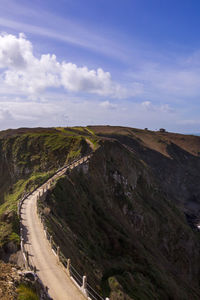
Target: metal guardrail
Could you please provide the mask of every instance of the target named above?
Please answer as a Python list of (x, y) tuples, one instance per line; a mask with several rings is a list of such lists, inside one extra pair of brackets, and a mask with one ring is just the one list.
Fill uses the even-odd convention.
[(76, 281), (79, 285), (81, 287), (83, 283), (83, 276), (81, 276), (75, 268), (70, 264), (70, 268), (69, 269), (70, 273), (70, 277), (71, 275)]
[[(37, 212), (40, 218), (44, 231), (46, 237), (50, 244), (51, 248), (54, 252), (54, 253), (58, 258), (58, 260), (62, 265), (66, 273), (76, 284), (79, 289), (88, 300), (104, 300), (104, 298), (95, 291), (87, 281), (87, 277), (80, 275), (78, 271), (74, 267), (71, 263), (70, 259), (66, 259), (64, 255), (60, 250), (60, 247), (54, 242), (52, 237), (48, 231), (45, 225), (44, 217), (40, 213), (37, 204)], [(91, 154), (80, 159), (77, 159), (69, 164), (62, 167), (57, 170), (45, 183), (49, 182), (49, 187), (54, 181), (53, 177), (63, 170), (65, 169), (67, 170), (86, 162), (91, 156)], [(36, 272), (36, 267), (31, 265), (28, 254), (24, 247), (23, 231), (21, 222), (21, 218), (20, 221), (20, 229), (21, 249), (25, 264), (26, 269), (32, 270)], [(21, 213), (21, 208), (24, 201), (26, 199), (36, 190), (46, 184), (44, 183), (39, 186), (32, 192), (24, 195), (24, 197), (19, 201), (18, 208), (18, 216), (20, 217)], [(45, 188), (43, 188), (42, 194), (39, 193), (37, 200), (38, 199), (43, 196), (45, 192)], [(106, 300), (110, 300), (107, 297)]]
[[(23, 236), (23, 228), (21, 220), (21, 209), (24, 201), (39, 188), (44, 185), (45, 185), (45, 181), (42, 185), (40, 185), (37, 187), (31, 192), (25, 193), (18, 203), (17, 212), (18, 215), (20, 220), (20, 244), (21, 248), (22, 256), (24, 260), (24, 266), (27, 270), (34, 271), (36, 270), (36, 266), (33, 266), (30, 261), (28, 252), (25, 249), (24, 244), (25, 244)], [(65, 165), (57, 170), (54, 174), (47, 179), (46, 183), (57, 174), (61, 171), (70, 167), (77, 162), (82, 159), (81, 157), (81, 159), (77, 159), (69, 164), (67, 165)], [(52, 242), (52, 246), (54, 249), (55, 253), (57, 253), (57, 247), (54, 242), (53, 244)], [(50, 239), (50, 237), (46, 230), (45, 232), (46, 236), (46, 237)], [(45, 193), (45, 189), (43, 189), (43, 194)], [(90, 154), (89, 156), (86, 157), (90, 157)], [(40, 197), (40, 192), (39, 195)], [(37, 212), (38, 214), (38, 209)]]
[[(89, 298), (93, 299), (94, 300), (104, 300), (104, 298), (101, 298), (103, 297), (99, 295), (89, 284), (90, 283), (87, 283), (87, 287), (86, 287), (88, 294)], [(106, 298), (107, 300), (109, 299), (107, 298)]]

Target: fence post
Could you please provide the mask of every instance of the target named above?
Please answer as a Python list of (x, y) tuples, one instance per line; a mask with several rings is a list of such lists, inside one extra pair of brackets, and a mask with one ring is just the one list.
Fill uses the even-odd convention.
[(57, 249), (57, 253), (58, 259), (59, 261), (60, 251), (60, 247), (58, 245)]
[(28, 269), (29, 267), (29, 258), (28, 253), (24, 248), (23, 246), (23, 253), (25, 260), (25, 268)]
[(52, 249), (52, 235), (50, 235), (50, 245)]
[(88, 296), (87, 287), (87, 278), (84, 274), (83, 279), (82, 287), (83, 293), (87, 296)]
[(24, 240), (22, 236), (21, 241), (21, 249), (23, 253), (24, 250)]
[(20, 227), (20, 236), (22, 240), (23, 238), (23, 229), (24, 228)]
[(67, 259), (67, 273), (70, 277), (70, 270), (71, 260), (69, 259)]

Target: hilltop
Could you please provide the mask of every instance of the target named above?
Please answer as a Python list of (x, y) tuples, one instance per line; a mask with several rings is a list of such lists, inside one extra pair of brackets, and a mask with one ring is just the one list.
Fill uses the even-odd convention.
[(18, 199), (26, 192), (33, 190), (35, 186), (44, 181), (60, 166), (86, 154), (94, 152), (86, 169), (78, 168), (58, 180), (55, 186), (47, 195), (45, 202), (40, 204), (44, 212), (46, 223), (65, 256), (71, 258), (72, 262), (81, 273), (87, 273), (89, 282), (104, 296), (109, 296), (111, 300), (134, 299), (200, 299), (199, 277), (200, 265), (200, 244), (199, 233), (196, 228), (200, 218), (200, 137), (166, 132), (156, 132), (131, 128), (107, 126), (87, 126), (89, 127), (57, 128), (24, 128), (0, 132), (0, 204), (0, 256), (5, 261), (20, 262), (20, 255), (16, 254), (19, 249), (19, 222), (16, 211)]

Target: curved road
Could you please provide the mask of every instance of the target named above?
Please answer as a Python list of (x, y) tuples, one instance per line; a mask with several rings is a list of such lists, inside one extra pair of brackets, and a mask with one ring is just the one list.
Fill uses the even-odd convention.
[[(26, 232), (25, 237), (25, 250), (28, 251), (31, 264), (37, 268), (37, 273), (44, 285), (48, 287), (48, 291), (50, 296), (55, 300), (85, 300), (85, 298), (80, 291), (66, 274), (58, 262), (58, 258), (53, 252), (45, 236), (43, 228), (40, 220), (37, 214), (37, 196), (42, 193), (43, 188), (46, 188), (50, 181), (48, 181), (35, 191), (35, 192), (25, 199), (22, 205), (21, 212), (21, 220)], [(67, 167), (55, 175), (50, 179), (56, 178), (62, 175), (67, 171)], [(81, 159), (76, 165), (77, 165), (83, 162)]]

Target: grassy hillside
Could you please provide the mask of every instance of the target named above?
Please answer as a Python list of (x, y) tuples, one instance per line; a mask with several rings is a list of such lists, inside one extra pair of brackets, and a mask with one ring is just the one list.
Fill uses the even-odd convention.
[(44, 129), (40, 128), (32, 129), (27, 129), (23, 128), (16, 130), (9, 130), (0, 132), (0, 219), (0, 257), (6, 250), (6, 246), (9, 242), (13, 242), (18, 245), (19, 243), (19, 221), (17, 215), (17, 204), (21, 196), (32, 190), (47, 179), (59, 167), (66, 163), (91, 151), (91, 147), (96, 147), (98, 139), (94, 137), (87, 129), (79, 128), (64, 128)]

